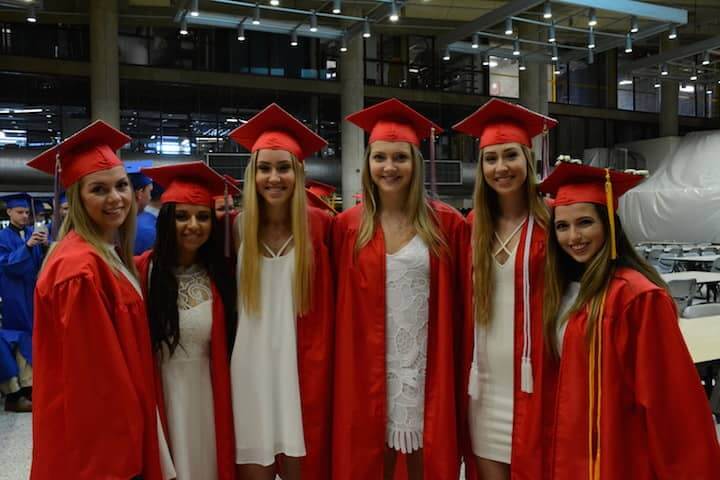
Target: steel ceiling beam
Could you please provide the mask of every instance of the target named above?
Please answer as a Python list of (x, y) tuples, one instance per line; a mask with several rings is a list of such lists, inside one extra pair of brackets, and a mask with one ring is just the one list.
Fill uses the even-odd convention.
[(687, 23), (688, 19), (687, 10), (632, 0), (553, 0), (553, 2), (610, 11), (629, 16), (633, 15), (639, 17), (665, 23), (670, 23), (678, 25), (683, 25)]
[(472, 36), (473, 33), (486, 30), (502, 22), (508, 17), (512, 17), (544, 3), (544, 0), (514, 0), (471, 21), (461, 25), (455, 29), (437, 38), (438, 45), (442, 47)]
[[(633, 41), (637, 42), (637, 41), (652, 37), (670, 29), (670, 24), (661, 24), (652, 27), (646, 28), (637, 33), (632, 36)], [(596, 47), (593, 54), (597, 54), (615, 48), (622, 47), (625, 43), (624, 39), (613, 38), (611, 39), (596, 42)], [(560, 56), (560, 62), (563, 63), (579, 60), (586, 58), (588, 53), (584, 52), (573, 52)]]
[(651, 56), (640, 59), (618, 67), (620, 71), (624, 73), (658, 65), (682, 58), (688, 57), (699, 54), (712, 49), (720, 47), (720, 36), (716, 36), (692, 44), (686, 45)]

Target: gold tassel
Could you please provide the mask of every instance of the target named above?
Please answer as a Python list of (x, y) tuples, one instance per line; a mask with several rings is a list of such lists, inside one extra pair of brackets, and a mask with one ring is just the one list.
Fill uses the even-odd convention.
[[(589, 388), (588, 431), (589, 475), (589, 480), (600, 480), (601, 448), (601, 412), (602, 390), (602, 350), (603, 330), (602, 326), (607, 292), (607, 287), (603, 293), (600, 308), (590, 342), (589, 363), (589, 374), (588, 378)], [(597, 395), (595, 391), (595, 372), (597, 369)], [(597, 434), (596, 443), (593, 433), (595, 427)], [(595, 406), (595, 416), (593, 416), (593, 407)], [(595, 450), (592, 445), (596, 445)]]
[(614, 203), (612, 186), (609, 168), (605, 168), (606, 176), (605, 186), (606, 200), (608, 212), (610, 228), (611, 254), (611, 259), (613, 260), (617, 259), (616, 234)]

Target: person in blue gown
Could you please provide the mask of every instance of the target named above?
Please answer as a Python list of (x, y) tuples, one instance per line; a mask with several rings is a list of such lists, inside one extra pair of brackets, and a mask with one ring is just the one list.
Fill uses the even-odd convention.
[(125, 167), (134, 190), (137, 209), (137, 218), (136, 233), (134, 249), (134, 255), (139, 255), (153, 247), (155, 241), (156, 231), (156, 222), (159, 210), (155, 206), (152, 199), (159, 198), (159, 195), (153, 195), (155, 186), (151, 179), (140, 172), (140, 168), (147, 168), (152, 167), (152, 161), (129, 161), (125, 163)]
[(32, 360), (33, 294), (37, 277), (43, 258), (43, 249), (48, 243), (47, 231), (34, 231), (30, 224), (30, 196), (26, 194), (15, 194), (0, 198), (5, 201), (10, 223), (7, 228), (0, 230), (0, 296), (2, 300), (0, 307), (1, 318), (0, 337), (0, 391), (6, 395), (5, 411), (27, 411), (31, 410), (32, 387)]

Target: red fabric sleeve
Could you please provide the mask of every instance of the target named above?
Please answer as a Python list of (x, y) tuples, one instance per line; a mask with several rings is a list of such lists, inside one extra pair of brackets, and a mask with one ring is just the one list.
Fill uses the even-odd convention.
[(678, 480), (682, 479), (705, 480), (717, 479), (720, 471), (720, 450), (709, 405), (696, 370), (679, 328), (675, 304), (664, 291), (655, 290), (640, 295), (629, 304), (622, 317), (635, 327), (636, 346), (628, 348), (631, 355), (633, 381), (637, 401), (645, 410), (650, 461), (657, 479)]
[(54, 420), (64, 422), (68, 440), (72, 438), (72, 444), (63, 446), (68, 456), (69, 470), (75, 473), (74, 478), (92, 480), (102, 479), (113, 480), (126, 480), (143, 471), (143, 442), (144, 418), (139, 399), (104, 298), (91, 279), (82, 276), (73, 278), (55, 287), (57, 292), (55, 298), (61, 299), (66, 308), (58, 309), (63, 330), (61, 342), (63, 346), (62, 365), (64, 392), (63, 418)]

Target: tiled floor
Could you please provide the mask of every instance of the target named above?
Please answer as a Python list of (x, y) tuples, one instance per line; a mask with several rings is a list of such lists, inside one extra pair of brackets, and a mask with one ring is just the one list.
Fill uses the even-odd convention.
[(31, 428), (32, 416), (28, 413), (5, 413), (3, 401), (0, 399), (0, 480), (27, 480), (29, 476), (29, 469), (31, 457), (31, 445), (32, 439)]

